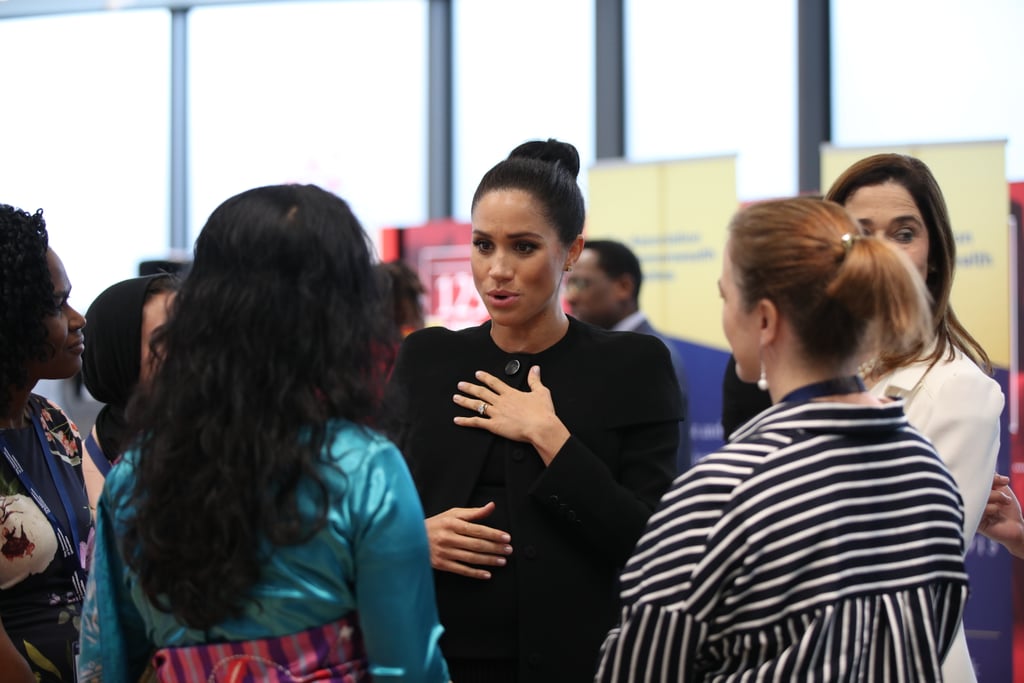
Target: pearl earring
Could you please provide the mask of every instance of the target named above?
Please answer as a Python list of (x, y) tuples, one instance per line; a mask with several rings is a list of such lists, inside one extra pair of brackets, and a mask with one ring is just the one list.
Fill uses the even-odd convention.
[(765, 367), (762, 360), (761, 364), (761, 368), (760, 377), (757, 382), (757, 386), (759, 390), (764, 391), (768, 391), (769, 385), (766, 375)]

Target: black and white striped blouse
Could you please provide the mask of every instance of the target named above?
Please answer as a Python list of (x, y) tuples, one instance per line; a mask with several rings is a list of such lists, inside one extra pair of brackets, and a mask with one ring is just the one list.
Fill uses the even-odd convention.
[(820, 402), (782, 403), (766, 411), (738, 431), (731, 442), (681, 476), (663, 498), (621, 575), (622, 620), (605, 640), (596, 681), (887, 681), (941, 681), (941, 663), (956, 631), (968, 590), (962, 559), (962, 504), (956, 485), (928, 442), (907, 423), (900, 401), (876, 407)]

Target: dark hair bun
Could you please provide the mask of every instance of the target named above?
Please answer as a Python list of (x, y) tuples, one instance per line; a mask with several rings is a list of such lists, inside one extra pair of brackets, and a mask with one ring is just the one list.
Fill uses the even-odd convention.
[(537, 159), (549, 163), (559, 165), (575, 179), (578, 175), (580, 168), (580, 160), (578, 152), (572, 144), (550, 138), (545, 141), (537, 140), (526, 142), (515, 148), (509, 155), (508, 159), (519, 158), (528, 158)]

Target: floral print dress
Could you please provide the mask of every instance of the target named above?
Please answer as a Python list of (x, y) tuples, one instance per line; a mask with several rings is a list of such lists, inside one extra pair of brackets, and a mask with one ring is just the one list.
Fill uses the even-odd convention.
[[(72, 582), (73, 566), (60, 551), (56, 533), (43, 511), (35, 502), (5, 457), (0, 456), (0, 617), (12, 641), (29, 663), (38, 681), (74, 683), (82, 598)], [(1, 429), (0, 433), (59, 523), (71, 537), (67, 509), (71, 510), (80, 544), (74, 560), (82, 567), (88, 554), (86, 547), (91, 531), (91, 518), (81, 470), (82, 445), (77, 427), (59, 407), (34, 393), (29, 399), (31, 409), (39, 416), (56, 472), (69, 499), (67, 508), (62, 501), (33, 426), (19, 429)]]

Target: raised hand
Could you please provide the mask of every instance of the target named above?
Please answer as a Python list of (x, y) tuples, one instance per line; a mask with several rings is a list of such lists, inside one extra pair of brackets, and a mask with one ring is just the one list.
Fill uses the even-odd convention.
[(529, 443), (535, 447), (546, 465), (550, 463), (571, 435), (555, 412), (550, 392), (542, 382), (539, 366), (532, 366), (529, 371), (528, 380), (529, 391), (522, 391), (510, 386), (498, 378), (483, 371), (477, 371), (474, 376), (480, 383), (458, 382), (458, 390), (463, 393), (452, 396), (455, 403), (473, 412), (476, 416), (456, 416), (455, 423), (461, 426), (481, 428), (508, 439)]

